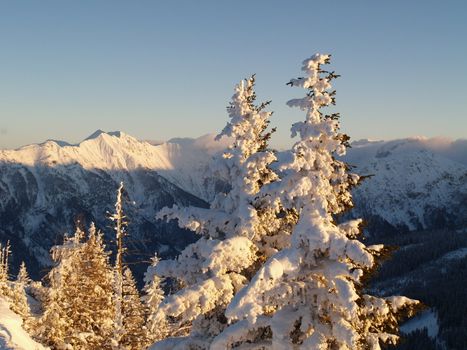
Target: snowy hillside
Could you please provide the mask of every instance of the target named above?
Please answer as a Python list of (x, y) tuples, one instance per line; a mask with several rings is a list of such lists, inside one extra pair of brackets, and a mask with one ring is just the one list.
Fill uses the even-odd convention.
[(8, 302), (0, 296), (0, 350), (45, 350), (46, 348), (33, 340), (30, 336), (22, 327), (22, 318), (9, 309)]
[(385, 222), (393, 226), (404, 226), (409, 229), (436, 228), (453, 225), (458, 226), (467, 223), (467, 216), (463, 213), (467, 207), (467, 164), (460, 163), (461, 158), (452, 153), (448, 152), (448, 146), (440, 148), (435, 145), (435, 140), (418, 138), (379, 142), (362, 141), (354, 142), (345, 160), (356, 167), (355, 171), (361, 175), (373, 175), (354, 191), (356, 209), (353, 214)]

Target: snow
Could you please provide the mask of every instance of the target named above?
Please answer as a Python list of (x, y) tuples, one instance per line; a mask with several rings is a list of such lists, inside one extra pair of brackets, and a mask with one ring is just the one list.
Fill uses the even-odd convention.
[[(264, 334), (253, 340), (248, 339), (244, 329), (258, 330), (258, 322), (266, 317), (272, 333), (271, 346), (266, 348), (281, 349), (302, 348), (327, 349), (330, 343), (338, 349), (353, 349), (363, 347), (380, 348), (378, 340), (394, 342), (398, 335), (387, 332), (385, 325), (395, 319), (401, 308), (409, 310), (419, 302), (403, 297), (380, 298), (359, 293), (359, 283), (364, 271), (370, 269), (374, 264), (375, 251), (371, 251), (362, 243), (355, 239), (361, 220), (353, 220), (337, 226), (332, 216), (353, 205), (349, 189), (358, 182), (358, 175), (347, 173), (347, 165), (333, 156), (346, 153), (346, 137), (339, 133), (338, 115), (326, 117), (319, 109), (334, 102), (330, 83), (334, 75), (320, 68), (321, 64), (328, 63), (330, 55), (316, 54), (303, 62), (303, 69), (308, 75), (304, 78), (292, 79), (289, 85), (310, 88), (303, 98), (290, 100), (287, 105), (307, 111), (305, 120), (294, 123), (291, 128), (292, 138), (298, 134), (299, 139), (289, 152), (289, 157), (283, 157), (276, 166), (279, 180), (265, 185), (261, 189), (261, 193), (285, 210), (295, 210), (298, 214), (298, 222), (293, 226), (289, 246), (270, 256), (256, 272), (250, 282), (236, 294), (224, 313), (231, 324), (214, 339), (219, 349), (226, 348), (229, 344), (252, 343), (266, 340)], [(302, 346), (296, 346), (298, 338)]]
[(433, 338), (433, 339), (437, 337), (439, 331), (439, 327), (436, 312), (431, 309), (426, 311), (425, 311), (414, 317), (408, 321), (401, 325), (400, 329), (401, 333), (406, 334), (412, 333), (416, 330), (421, 330), (425, 328), (427, 331), (429, 337)]
[[(464, 177), (467, 173), (467, 140), (452, 140), (437, 138), (411, 137), (413, 138), (384, 141), (359, 140), (354, 142), (343, 159), (356, 167), (355, 171), (362, 175), (375, 175), (365, 180), (354, 192), (355, 212), (356, 217), (378, 216), (395, 226), (403, 225), (411, 229), (430, 226), (425, 216), (427, 208), (454, 208), (452, 201), (467, 194), (467, 183)], [(26, 166), (35, 174), (38, 165), (56, 167), (57, 172), (64, 171), (58, 166), (76, 163), (87, 169), (108, 171), (112, 175), (114, 169), (125, 170), (130, 174), (136, 169), (146, 169), (155, 171), (179, 187), (209, 202), (213, 200), (218, 190), (219, 177), (214, 172), (212, 158), (225, 150), (233, 141), (226, 136), (216, 141), (214, 135), (208, 134), (195, 139), (187, 138), (172, 139), (167, 142), (155, 145), (135, 138), (121, 131), (109, 132), (98, 130), (79, 144), (73, 146), (61, 141), (50, 140), (41, 144), (29, 145), (16, 150), (0, 150), (0, 163), (18, 163)], [(0, 182), (0, 188), (8, 193), (13, 193), (13, 185), (8, 182), (8, 177), (3, 176), (4, 183)], [(42, 218), (30, 216), (26, 226), (35, 228)], [(41, 189), (42, 181), (36, 181), (39, 188), (37, 204), (44, 202)], [(277, 154), (280, 163), (284, 163), (285, 159), (289, 154), (282, 152)], [(136, 193), (144, 197), (143, 191)], [(66, 171), (76, 171), (68, 167)], [(23, 176), (25, 181), (29, 179)]]
[(467, 194), (467, 183), (465, 179), (467, 172), (467, 164), (457, 161), (457, 155), (453, 155), (444, 148), (436, 147), (436, 139), (416, 138), (395, 140), (371, 142), (361, 140), (353, 143), (344, 159), (356, 167), (355, 171), (362, 175), (372, 175), (371, 178), (365, 179), (359, 187), (355, 189), (353, 193), (356, 207), (354, 212), (356, 216), (378, 216), (394, 226), (405, 226), (411, 230), (430, 227), (430, 218), (426, 211), (438, 208), (447, 212), (455, 210), (456, 203), (462, 200), (462, 196)]
[(7, 301), (0, 297), (0, 350), (42, 350), (49, 349), (34, 341), (26, 331), (22, 327), (22, 318), (9, 309)]
[(227, 136), (216, 142), (213, 135), (208, 134), (195, 139), (179, 139), (156, 145), (135, 138), (121, 131), (109, 132), (98, 130), (77, 145), (50, 140), (40, 144), (28, 145), (15, 150), (0, 150), (0, 163), (18, 163), (33, 168), (39, 166), (48, 166), (57, 168), (61, 165), (78, 164), (88, 170), (126, 170), (130, 172), (136, 169), (147, 169), (156, 171), (176, 185), (201, 198), (210, 201), (214, 196), (215, 192), (213, 188), (209, 188), (209, 169), (212, 156), (219, 153), (223, 152), (231, 141)]
[(441, 258), (441, 259), (450, 260), (463, 259), (466, 255), (467, 257), (467, 248), (461, 248), (454, 251), (448, 253)]

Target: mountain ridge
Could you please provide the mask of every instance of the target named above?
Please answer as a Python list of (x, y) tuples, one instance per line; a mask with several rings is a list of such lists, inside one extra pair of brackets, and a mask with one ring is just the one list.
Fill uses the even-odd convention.
[[(77, 145), (61, 144), (50, 140), (40, 144), (28, 145), (15, 150), (0, 150), (0, 240), (14, 239), (39, 260), (41, 266), (47, 264), (48, 250), (52, 244), (59, 243), (61, 235), (72, 230), (79, 217), (83, 225), (92, 221), (112, 235), (105, 213), (111, 211), (118, 182), (124, 181), (128, 194), (128, 215), (133, 221), (134, 238), (151, 242), (137, 244), (139, 251), (157, 251), (172, 255), (194, 238), (192, 234), (179, 230), (174, 223), (167, 224), (155, 221), (155, 213), (164, 206), (179, 205), (206, 206), (219, 191), (228, 191), (228, 184), (214, 173), (212, 163), (228, 146), (229, 140), (214, 141), (214, 135), (205, 135), (196, 139), (183, 138), (156, 145), (135, 138), (122, 132), (105, 132), (99, 130)], [(467, 165), (446, 156), (446, 147), (440, 152), (424, 138), (412, 138), (390, 141), (356, 141), (344, 160), (356, 166), (355, 171), (362, 175), (374, 175), (353, 191), (356, 206), (350, 215), (364, 218), (370, 223), (369, 232), (376, 234), (397, 230), (410, 230), (467, 225), (467, 198)]]

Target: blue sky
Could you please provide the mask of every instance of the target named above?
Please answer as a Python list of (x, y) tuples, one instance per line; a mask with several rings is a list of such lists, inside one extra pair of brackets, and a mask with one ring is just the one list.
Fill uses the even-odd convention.
[(260, 99), (272, 100), (273, 125), (279, 127), (273, 143), (280, 147), (288, 145), (290, 124), (304, 116), (284, 105), (289, 98), (303, 96), (303, 91), (285, 86), (288, 79), (299, 76), (301, 60), (316, 52), (333, 53), (333, 68), (343, 76), (336, 81), (338, 110), (342, 115), (342, 129), (354, 139), (366, 138), (385, 139), (419, 135), (467, 138), (467, 1), (273, 1), (202, 1), (142, 1), (0, 0), (0, 148), (10, 148), (51, 138), (77, 142), (97, 129), (122, 130), (138, 138), (164, 140), (174, 137), (192, 137), (221, 130), (227, 120), (225, 109), (233, 92), (233, 85), (252, 73), (257, 73), (257, 92)]

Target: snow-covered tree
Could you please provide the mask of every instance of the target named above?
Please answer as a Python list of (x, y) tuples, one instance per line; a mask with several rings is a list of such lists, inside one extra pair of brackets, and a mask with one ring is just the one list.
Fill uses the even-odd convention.
[(113, 275), (109, 260), (109, 254), (106, 252), (101, 233), (96, 231), (95, 225), (91, 225), (87, 240), (83, 242), (83, 232), (78, 228), (73, 238), (66, 238), (63, 246), (57, 246), (52, 249), (52, 256), (57, 265), (48, 274), (50, 286), (47, 300), (44, 307), (45, 310), (38, 331), (39, 338), (48, 345), (58, 349), (64, 348), (83, 349), (110, 349), (110, 341), (113, 330), (114, 313), (112, 296), (113, 288)]
[(78, 268), (79, 278), (78, 291), (78, 301), (84, 305), (77, 305), (76, 319), (74, 322), (74, 330), (78, 337), (85, 336), (87, 348), (98, 348), (103, 349), (109, 347), (109, 340), (113, 331), (113, 322), (114, 316), (112, 292), (113, 292), (113, 272), (109, 262), (109, 254), (105, 249), (102, 233), (97, 231), (93, 223), (89, 230), (89, 236), (81, 251)]
[(0, 295), (7, 295), (9, 291), (8, 289), (9, 267), (9, 256), (11, 252), (10, 245), (8, 241), (7, 243), (4, 247), (0, 242)]
[(29, 285), (32, 281), (27, 270), (26, 265), (24, 261), (23, 260), (20, 266), (20, 269), (18, 273), (16, 281), (17, 283), (21, 283), (25, 286), (29, 286)]
[(43, 306), (44, 311), (34, 335), (43, 343), (58, 349), (67, 347), (67, 341), (65, 338), (73, 333), (73, 322), (71, 318), (68, 314), (69, 305), (69, 301), (73, 301), (77, 294), (75, 289), (76, 285), (76, 275), (74, 270), (81, 247), (84, 234), (78, 227), (73, 237), (65, 236), (63, 244), (52, 248), (51, 253), (55, 265), (48, 274), (47, 278), (49, 285), (47, 296)]
[[(258, 266), (258, 262), (288, 244), (281, 229), (283, 220), (278, 220), (276, 212), (262, 206), (262, 199), (259, 195), (260, 188), (276, 179), (276, 175), (270, 168), (270, 164), (276, 160), (275, 154), (267, 149), (269, 119), (272, 113), (264, 110), (268, 103), (255, 105), (256, 96), (254, 89), (255, 80), (253, 76), (237, 85), (228, 110), (230, 121), (218, 137), (229, 136), (235, 140), (222, 159), (217, 162), (219, 171), (233, 186), (228, 194), (219, 194), (208, 209), (192, 207), (184, 208), (165, 208), (158, 214), (158, 218), (178, 219), (179, 226), (193, 230), (202, 236), (196, 243), (190, 245), (174, 260), (161, 261), (155, 268), (156, 273), (162, 277), (174, 278), (179, 282), (181, 289), (164, 300), (157, 311), (168, 317), (178, 319), (181, 325), (193, 323), (190, 336), (198, 346), (203, 347), (227, 325), (224, 313), (225, 308), (238, 290), (244, 286)], [(265, 239), (268, 235), (271, 239)]]
[(30, 316), (30, 310), (27, 298), (26, 289), (31, 282), (26, 267), (24, 260), (20, 265), (20, 269), (15, 282), (14, 281), (11, 300), (11, 309), (16, 313), (20, 315), (24, 320), (28, 320)]
[(117, 246), (116, 259), (113, 274), (113, 306), (114, 310), (113, 329), (113, 333), (111, 343), (113, 349), (141, 349), (147, 345), (146, 313), (138, 292), (131, 270), (126, 266), (124, 266), (124, 256), (126, 249), (124, 242), (124, 238), (127, 234), (126, 229), (128, 225), (123, 208), (124, 185), (122, 181), (117, 191), (117, 198), (115, 206), (115, 213), (109, 217), (115, 224), (115, 230)]
[(126, 265), (123, 274), (123, 281), (122, 292), (123, 290), (122, 311), (123, 331), (120, 340), (120, 349), (130, 350), (137, 349), (143, 349), (147, 344), (147, 331), (145, 325), (146, 321), (145, 316), (145, 311), (131, 271)]
[(147, 321), (146, 325), (148, 333), (148, 337), (152, 342), (163, 339), (169, 334), (167, 320), (165, 316), (158, 313), (159, 306), (164, 298), (164, 292), (162, 288), (162, 284), (163, 280), (155, 273), (155, 269), (160, 260), (156, 253), (152, 260), (151, 266), (149, 266), (145, 274), (144, 279), (145, 285), (143, 291), (145, 294), (142, 299), (146, 308), (147, 317)]
[(114, 332), (112, 340), (112, 349), (122, 349), (121, 345), (121, 339), (125, 333), (122, 309), (123, 301), (123, 283), (124, 277), (123, 258), (125, 250), (123, 240), (126, 233), (127, 221), (123, 209), (123, 201), (124, 185), (122, 181), (117, 191), (117, 199), (115, 205), (115, 213), (110, 216), (110, 218), (115, 224), (114, 228), (116, 236), (117, 248), (116, 258), (114, 270), (113, 294), (115, 315), (114, 324)]
[(348, 137), (339, 132), (339, 114), (323, 114), (321, 108), (334, 104), (335, 91), (331, 90), (331, 81), (337, 76), (332, 72), (323, 70), (321, 65), (329, 63), (330, 55), (316, 54), (302, 63), (306, 77), (291, 80), (290, 85), (307, 89), (306, 97), (289, 101), (288, 106), (298, 107), (306, 112), (305, 120), (292, 125), (292, 137), (299, 135), (299, 139), (278, 167), (281, 179), (264, 189), (271, 194), (272, 201), (286, 209), (295, 210), (299, 217), (291, 236), (290, 245), (271, 256), (258, 271), (249, 284), (237, 294), (226, 310), (227, 319), (235, 322), (214, 339), (211, 349), (226, 349), (244, 346), (250, 349), (380, 349), (380, 343), (394, 343), (397, 339), (397, 320), (403, 311), (410, 314), (418, 302), (404, 297), (381, 298), (365, 294), (362, 284), (363, 279), (375, 265), (376, 258), (382, 250), (382, 246), (366, 246), (356, 239), (360, 232), (361, 219), (338, 223), (336, 215), (352, 206), (350, 188), (358, 183), (358, 176), (347, 172), (348, 166), (335, 158), (345, 154)]

